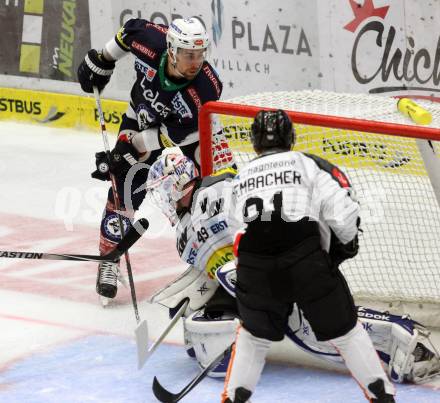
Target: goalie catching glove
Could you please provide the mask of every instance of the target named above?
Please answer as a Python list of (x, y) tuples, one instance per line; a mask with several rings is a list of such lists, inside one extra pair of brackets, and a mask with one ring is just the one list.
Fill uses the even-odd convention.
[(125, 176), (131, 167), (138, 162), (139, 155), (135, 148), (130, 143), (123, 141), (118, 141), (115, 147), (110, 154), (110, 165), (107, 156), (104, 151), (95, 154), (96, 162), (96, 170), (91, 175), (93, 178), (105, 181), (110, 180), (110, 172), (117, 176)]

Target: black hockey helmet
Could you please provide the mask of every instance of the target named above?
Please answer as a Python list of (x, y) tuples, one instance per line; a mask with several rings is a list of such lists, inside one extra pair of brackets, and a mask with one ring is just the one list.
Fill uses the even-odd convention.
[(295, 142), (295, 132), (289, 116), (282, 110), (270, 111), (261, 110), (257, 114), (251, 127), (251, 141), (256, 152), (259, 153), (269, 149), (289, 150)]

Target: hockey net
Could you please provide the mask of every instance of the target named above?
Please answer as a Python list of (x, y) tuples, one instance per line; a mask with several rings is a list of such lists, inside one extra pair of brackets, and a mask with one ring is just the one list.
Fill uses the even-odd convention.
[(255, 157), (249, 138), (251, 119), (262, 108), (286, 109), (294, 123), (297, 139), (294, 149), (318, 155), (337, 165), (347, 173), (360, 201), (363, 232), (360, 236), (360, 252), (356, 258), (346, 262), (341, 267), (358, 303), (383, 302), (395, 311), (410, 311), (417, 318), (436, 326), (440, 326), (435, 314), (440, 305), (440, 167), (440, 104), (427, 101), (416, 101), (432, 113), (433, 121), (428, 127), (417, 126), (407, 117), (398, 112), (395, 99), (363, 94), (345, 94), (316, 91), (299, 91), (256, 94), (233, 99), (227, 103), (217, 102), (204, 105), (200, 114), (201, 158), (202, 174), (207, 175), (235, 163), (239, 168)]

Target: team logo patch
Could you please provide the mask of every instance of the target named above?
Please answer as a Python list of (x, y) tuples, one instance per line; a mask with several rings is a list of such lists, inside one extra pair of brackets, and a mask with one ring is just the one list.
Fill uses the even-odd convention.
[(137, 58), (136, 57), (135, 64), (135, 69), (141, 72), (145, 75), (145, 77), (149, 82), (153, 81), (154, 77), (156, 76), (157, 70), (152, 67), (146, 63)]
[[(104, 237), (116, 243), (120, 241), (121, 237), (121, 233), (120, 229), (118, 216), (113, 213), (109, 213), (103, 221), (101, 228)], [(122, 217), (123, 224), (124, 228), (124, 233), (126, 233), (128, 229), (131, 225), (130, 220), (126, 217)]]
[(146, 105), (144, 104), (140, 104), (136, 109), (136, 114), (138, 123), (140, 130), (142, 130), (146, 129), (151, 126), (152, 123), (154, 123), (154, 117), (150, 115)]

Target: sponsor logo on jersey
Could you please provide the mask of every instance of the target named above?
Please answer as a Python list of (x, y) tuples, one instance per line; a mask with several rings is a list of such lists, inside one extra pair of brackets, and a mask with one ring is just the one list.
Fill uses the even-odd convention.
[(150, 22), (146, 24), (147, 29), (149, 27), (156, 29), (156, 30), (165, 34), (167, 34), (168, 30), (168, 28), (161, 26)]
[(183, 98), (182, 93), (178, 92), (171, 102), (175, 111), (183, 118), (189, 118), (189, 119), (193, 118), (193, 115), (188, 105)]
[(232, 245), (228, 245), (219, 249), (212, 254), (209, 258), (206, 264), (206, 269), (205, 267), (207, 273), (210, 278), (215, 278), (215, 274), (218, 269), (225, 264), (233, 260), (234, 258), (233, 249)]
[(135, 64), (135, 69), (145, 74), (145, 78), (150, 82), (152, 82), (157, 72), (158, 71), (146, 63), (137, 58), (136, 57)]
[(209, 66), (210, 65), (205, 64), (205, 65), (202, 69), (212, 83), (215, 88), (217, 96), (218, 97), (220, 97), (221, 93), (221, 90), (219, 80), (218, 80), (216, 75)]
[(144, 89), (143, 94), (144, 98), (147, 102), (146, 104), (148, 109), (152, 109), (162, 117), (166, 118), (171, 110), (171, 108), (167, 106), (158, 100), (160, 94), (158, 90), (155, 92), (149, 88), (146, 88), (144, 80), (147, 78), (145, 76), (141, 83), (142, 88)]
[(137, 50), (151, 59), (155, 59), (157, 56), (157, 52), (144, 45), (137, 42), (138, 41), (133, 41), (131, 47)]
[(193, 87), (188, 87), (187, 90), (198, 110), (201, 108), (202, 104), (201, 100), (196, 91)]

